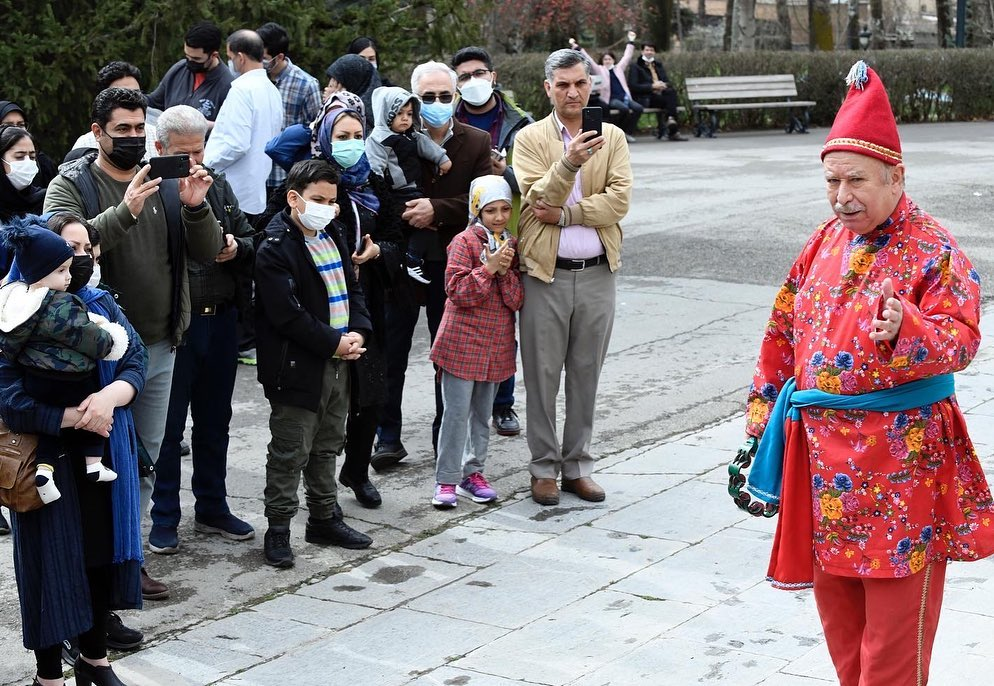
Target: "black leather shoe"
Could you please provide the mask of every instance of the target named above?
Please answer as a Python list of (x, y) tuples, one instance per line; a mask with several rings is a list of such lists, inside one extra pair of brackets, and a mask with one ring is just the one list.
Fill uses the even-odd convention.
[(118, 615), (114, 612), (110, 612), (108, 617), (107, 628), (107, 647), (116, 650), (124, 651), (136, 649), (142, 642), (144, 637), (142, 632), (126, 626)]
[(342, 485), (352, 489), (358, 502), (365, 508), (374, 509), (380, 507), (382, 500), (378, 491), (368, 478), (362, 481), (355, 480), (342, 471), (338, 480)]
[(290, 530), (288, 526), (270, 526), (264, 536), (264, 553), (266, 563), (277, 568), (289, 568), (294, 566), (294, 555), (290, 543)]
[(346, 524), (340, 514), (336, 514), (336, 516), (330, 519), (320, 520), (308, 519), (305, 532), (305, 541), (318, 545), (332, 545), (350, 549), (361, 549), (368, 548), (372, 543), (372, 538), (352, 528)]
[(0, 536), (10, 534), (11, 530), (8, 522), (0, 511)]
[(94, 666), (79, 657), (74, 664), (73, 669), (77, 686), (126, 686), (117, 676), (114, 672), (111, 666)]
[(493, 424), (498, 435), (505, 436), (515, 436), (520, 434), (520, 425), (519, 420), (513, 408), (509, 407), (505, 407), (495, 408), (493, 414)]
[(396, 443), (378, 443), (370, 459), (370, 465), (378, 472), (396, 465), (396, 464), (409, 454), (402, 444), (398, 442)]

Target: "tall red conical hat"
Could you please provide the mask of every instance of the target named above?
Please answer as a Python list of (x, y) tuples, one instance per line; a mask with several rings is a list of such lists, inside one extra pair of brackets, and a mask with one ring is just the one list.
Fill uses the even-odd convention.
[(878, 75), (861, 60), (855, 63), (846, 78), (849, 89), (847, 96), (839, 110), (821, 153), (821, 158), (832, 151), (847, 151), (874, 157), (894, 166), (902, 162), (902, 150), (895, 120), (885, 88)]

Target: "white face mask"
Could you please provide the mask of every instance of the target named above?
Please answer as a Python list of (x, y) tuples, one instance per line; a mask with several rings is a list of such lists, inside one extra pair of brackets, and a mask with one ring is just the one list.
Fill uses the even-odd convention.
[(487, 103), (490, 99), (493, 93), (493, 87), (492, 83), (489, 79), (477, 78), (473, 77), (467, 83), (460, 88), (460, 94), (462, 99), (472, 106), (481, 106)]
[(101, 278), (101, 272), (99, 264), (94, 264), (92, 275), (87, 283), (88, 286), (95, 288), (99, 285)]
[(17, 190), (22, 190), (28, 186), (38, 173), (39, 169), (36, 161), (31, 159), (9, 161), (5, 160), (6, 164), (10, 166), (10, 171), (7, 175), (8, 179), (13, 187)]
[(314, 231), (319, 231), (325, 228), (337, 215), (338, 206), (334, 204), (332, 205), (326, 205), (314, 202), (304, 200), (305, 208), (303, 212), (298, 211), (298, 217), (301, 224), (308, 229)]
[(653, 62), (654, 60), (654, 56), (651, 56), (643, 55), (643, 60), (646, 62)]

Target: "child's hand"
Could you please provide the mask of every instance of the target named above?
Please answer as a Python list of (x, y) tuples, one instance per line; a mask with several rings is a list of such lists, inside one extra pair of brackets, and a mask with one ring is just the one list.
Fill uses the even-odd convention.
[(511, 266), (515, 252), (513, 247), (511, 247), (510, 243), (505, 243), (503, 247), (498, 251), (501, 255), (498, 272), (497, 273), (502, 276), (506, 274)]
[(364, 342), (363, 336), (356, 332), (349, 332), (342, 335), (338, 346), (336, 350), (336, 355), (345, 360), (356, 360), (367, 350), (362, 346)]
[(451, 160), (446, 160), (439, 165), (439, 175), (444, 175), (448, 173), (452, 168), (452, 164)]
[(354, 265), (360, 265), (375, 258), (379, 257), (381, 251), (379, 246), (373, 242), (370, 234), (365, 234), (362, 239), (361, 252), (358, 250), (353, 253), (351, 257)]

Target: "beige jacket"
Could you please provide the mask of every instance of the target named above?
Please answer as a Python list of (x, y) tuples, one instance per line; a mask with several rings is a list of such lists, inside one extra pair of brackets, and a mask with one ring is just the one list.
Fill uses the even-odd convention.
[[(564, 206), (574, 184), (576, 172), (571, 172), (563, 163), (564, 154), (563, 139), (554, 117), (551, 115), (522, 129), (514, 141), (514, 172), (521, 190), (522, 210), (519, 225), (519, 255), (522, 271), (549, 284), (553, 279), (561, 231), (558, 225), (543, 223), (535, 217), (531, 206), (538, 198), (553, 206)], [(633, 181), (628, 145), (623, 132), (615, 126), (605, 123), (602, 131), (607, 143), (582, 166), (581, 182), (583, 199), (578, 204), (565, 208), (567, 225), (581, 224), (595, 228), (605, 249), (610, 269), (615, 272), (621, 265), (622, 230), (619, 222), (628, 212)]]

